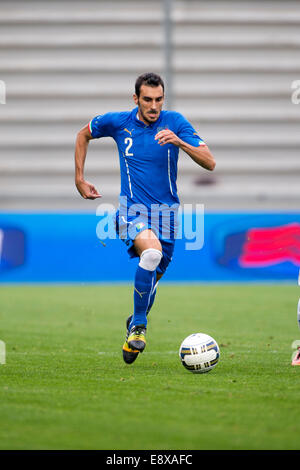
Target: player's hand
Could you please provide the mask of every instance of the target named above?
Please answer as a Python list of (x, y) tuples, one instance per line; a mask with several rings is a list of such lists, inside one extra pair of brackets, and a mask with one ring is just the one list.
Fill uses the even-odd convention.
[(83, 180), (79, 181), (76, 181), (76, 186), (78, 191), (84, 199), (89, 199), (94, 200), (94, 199), (102, 197), (98, 192), (94, 185), (87, 181)]
[(157, 133), (155, 137), (155, 140), (157, 140), (159, 145), (164, 146), (162, 145), (168, 144), (172, 144), (179, 147), (182, 142), (175, 133), (168, 129), (166, 129)]

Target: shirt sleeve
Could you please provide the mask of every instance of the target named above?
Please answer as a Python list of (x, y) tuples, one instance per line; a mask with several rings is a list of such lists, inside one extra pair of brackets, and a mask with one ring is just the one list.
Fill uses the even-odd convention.
[(177, 132), (177, 136), (185, 142), (195, 147), (204, 146), (206, 146), (206, 144), (198, 134), (191, 124), (189, 122), (185, 117), (178, 113), (177, 126), (178, 124)]
[(89, 129), (92, 137), (95, 138), (108, 137), (112, 137), (116, 128), (117, 114), (111, 112), (103, 115), (99, 115), (94, 117), (89, 123)]

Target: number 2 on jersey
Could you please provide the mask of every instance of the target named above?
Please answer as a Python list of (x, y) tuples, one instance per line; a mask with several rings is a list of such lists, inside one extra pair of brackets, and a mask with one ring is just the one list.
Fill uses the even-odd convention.
[(133, 153), (130, 153), (129, 151), (131, 148), (133, 143), (132, 138), (128, 137), (126, 137), (124, 142), (126, 143), (124, 144), (128, 144), (125, 151), (125, 155), (128, 156), (133, 156)]

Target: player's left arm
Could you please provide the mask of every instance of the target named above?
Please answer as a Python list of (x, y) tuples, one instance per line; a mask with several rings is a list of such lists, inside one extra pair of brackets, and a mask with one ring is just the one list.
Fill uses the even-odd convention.
[(165, 129), (157, 133), (154, 140), (158, 140), (159, 145), (172, 144), (178, 147), (188, 154), (197, 164), (208, 170), (213, 171), (216, 165), (215, 159), (206, 144), (197, 146), (193, 146), (184, 141), (177, 136), (174, 132), (169, 129)]

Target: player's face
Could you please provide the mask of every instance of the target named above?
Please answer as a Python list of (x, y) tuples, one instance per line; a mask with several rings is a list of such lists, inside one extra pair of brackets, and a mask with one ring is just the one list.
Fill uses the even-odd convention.
[(139, 109), (138, 111), (139, 117), (144, 123), (148, 125), (155, 122), (159, 117), (163, 105), (164, 99), (164, 92), (162, 86), (153, 87), (145, 85), (142, 85), (140, 89), (140, 96), (134, 95), (134, 100)]

